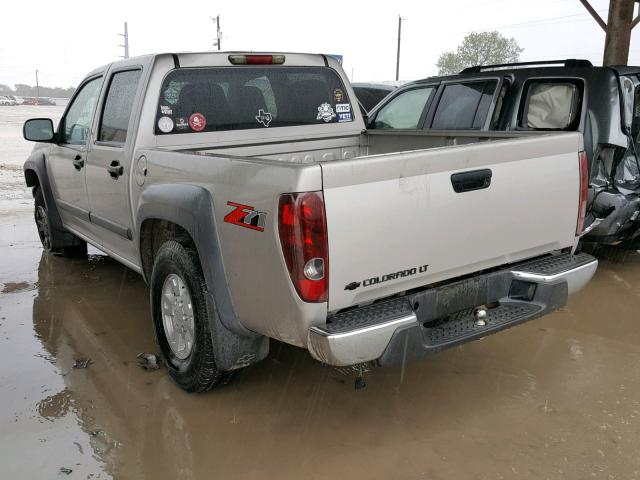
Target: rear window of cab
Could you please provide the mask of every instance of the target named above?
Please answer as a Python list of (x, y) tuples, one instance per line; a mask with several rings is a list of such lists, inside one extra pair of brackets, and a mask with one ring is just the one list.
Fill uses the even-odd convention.
[(328, 67), (241, 66), (231, 67), (187, 68), (172, 70), (164, 79), (157, 108), (155, 131), (156, 135), (206, 132), (230, 130), (272, 128), (291, 126), (318, 125), (354, 121), (354, 113), (345, 88), (338, 74)]

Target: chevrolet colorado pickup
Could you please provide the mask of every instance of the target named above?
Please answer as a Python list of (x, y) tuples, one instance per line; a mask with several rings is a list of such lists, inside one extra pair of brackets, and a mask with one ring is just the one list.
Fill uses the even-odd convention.
[(329, 365), (392, 364), (466, 342), (548, 313), (566, 304), (568, 295), (584, 286), (596, 271), (597, 261), (586, 253), (575, 254), (585, 217), (587, 165), (579, 132), (523, 137), (517, 133), (460, 131), (455, 138), (427, 132), (366, 131), (353, 90), (339, 64), (324, 54), (185, 53), (151, 55), (124, 60), (93, 70), (80, 85), (55, 131), (50, 119), (31, 119), (24, 124), (24, 138), (37, 142), (24, 167), (26, 183), (33, 188), (37, 230), (45, 251), (62, 255), (84, 252), (88, 242), (142, 275), (149, 285), (152, 319), (159, 348), (172, 379), (186, 391), (201, 392), (228, 382), (236, 371), (266, 357), (270, 338), (308, 349), (313, 357)]

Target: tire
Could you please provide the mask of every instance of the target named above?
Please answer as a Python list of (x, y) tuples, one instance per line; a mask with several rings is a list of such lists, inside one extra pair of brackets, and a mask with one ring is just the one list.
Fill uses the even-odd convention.
[(195, 249), (184, 246), (176, 241), (172, 240), (162, 244), (155, 257), (150, 283), (151, 307), (156, 338), (161, 354), (170, 376), (183, 390), (193, 393), (201, 393), (226, 384), (233, 378), (235, 372), (229, 372), (218, 369), (215, 360), (212, 334), (209, 324), (209, 315), (216, 315), (215, 311), (210, 312), (205, 298), (206, 284)]
[(45, 252), (57, 255), (68, 257), (86, 256), (87, 252), (87, 245), (85, 241), (66, 231), (62, 232), (53, 227), (51, 222), (49, 213), (40, 187), (34, 187), (34, 218), (39, 237)]

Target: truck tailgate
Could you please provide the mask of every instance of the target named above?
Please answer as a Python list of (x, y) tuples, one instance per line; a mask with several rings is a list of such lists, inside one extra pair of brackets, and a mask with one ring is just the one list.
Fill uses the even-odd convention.
[[(323, 187), (327, 219), (329, 252), (329, 310), (333, 311), (411, 289), (542, 254), (573, 245), (578, 214), (580, 173), (578, 152), (583, 149), (581, 134), (563, 133), (460, 146), (379, 155), (322, 163)], [(490, 184), (485, 188), (474, 188), (484, 186), (490, 175)]]

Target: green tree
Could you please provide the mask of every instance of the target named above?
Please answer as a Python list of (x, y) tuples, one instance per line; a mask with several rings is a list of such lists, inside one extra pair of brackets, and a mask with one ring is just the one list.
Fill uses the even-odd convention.
[[(70, 98), (75, 91), (74, 87), (63, 88), (61, 87), (53, 87), (39, 86), (39, 93), (41, 97)], [(38, 90), (36, 86), (32, 86), (25, 84), (15, 84), (15, 89), (6, 93), (21, 96), (36, 96)]]
[(520, 48), (515, 39), (505, 37), (497, 31), (490, 32), (473, 32), (466, 36), (461, 45), (457, 47), (456, 51), (446, 52), (441, 55), (437, 62), (438, 71), (440, 75), (444, 75), (457, 74), (463, 69), (470, 66), (509, 63), (517, 62), (524, 49)]

